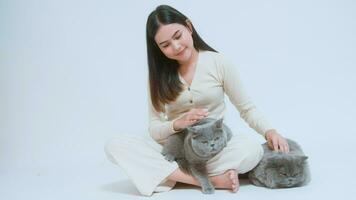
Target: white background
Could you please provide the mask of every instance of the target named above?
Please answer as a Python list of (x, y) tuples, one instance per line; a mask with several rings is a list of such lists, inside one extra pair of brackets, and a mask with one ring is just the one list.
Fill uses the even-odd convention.
[[(198, 32), (207, 43), (230, 59), (238, 68), (247, 91), (258, 108), (281, 134), (299, 142), (308, 156), (313, 180), (307, 187), (282, 190), (270, 190), (245, 184), (236, 195), (221, 190), (209, 198), (224, 198), (257, 199), (346, 198), (353, 192), (355, 163), (356, 69), (356, 2), (349, 0), (305, 0), (293, 1), (279, 0), (265, 1), (261, 0), (241, 1), (166, 1), (64, 0), (58, 1), (34, 0), (0, 0), (0, 199), (121, 199), (140, 198), (137, 191), (124, 173), (106, 159), (103, 148), (106, 141), (112, 137), (125, 133), (147, 134), (148, 115), (147, 110), (147, 65), (145, 35), (145, 24), (149, 13), (159, 4), (168, 4), (176, 8), (189, 17)], [(229, 103), (225, 121), (236, 131), (248, 134), (263, 142), (262, 138), (239, 118), (239, 113)], [(207, 198), (195, 188), (184, 188), (161, 194), (156, 194), (151, 198), (164, 199), (191, 197), (197, 199)]]

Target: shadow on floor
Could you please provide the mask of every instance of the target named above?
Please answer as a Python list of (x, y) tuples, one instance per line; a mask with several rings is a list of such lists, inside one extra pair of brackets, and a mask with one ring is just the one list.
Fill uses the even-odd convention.
[[(125, 180), (116, 181), (116, 182), (109, 183), (101, 187), (102, 190), (109, 192), (115, 193), (119, 193), (134, 196), (138, 196), (142, 197), (142, 196), (131, 181), (129, 179), (125, 179)], [(186, 184), (178, 182), (173, 189), (176, 190), (201, 190), (200, 187)], [(240, 179), (240, 187), (242, 187), (246, 185), (250, 185), (249, 181), (246, 179)]]
[(131, 181), (129, 179), (125, 179), (125, 180), (116, 181), (116, 182), (109, 183), (101, 187), (102, 190), (109, 192), (115, 193), (119, 193), (134, 196), (138, 196), (142, 197), (142, 196)]

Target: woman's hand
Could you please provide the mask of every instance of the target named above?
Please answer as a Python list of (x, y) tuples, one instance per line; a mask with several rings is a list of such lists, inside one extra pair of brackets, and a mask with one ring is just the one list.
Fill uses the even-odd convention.
[(192, 109), (178, 119), (174, 121), (173, 126), (174, 130), (178, 131), (183, 129), (198, 122), (200, 120), (208, 116), (209, 112), (208, 113), (207, 109)]
[(287, 140), (284, 138), (279, 134), (278, 134), (276, 130), (272, 129), (266, 132), (265, 136), (267, 140), (269, 148), (275, 151), (279, 151), (281, 152), (288, 153), (289, 151), (289, 146)]

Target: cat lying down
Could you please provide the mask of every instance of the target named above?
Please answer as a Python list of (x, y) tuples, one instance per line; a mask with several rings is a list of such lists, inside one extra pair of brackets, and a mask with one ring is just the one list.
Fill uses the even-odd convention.
[(307, 157), (303, 152), (300, 146), (295, 142), (289, 139), (287, 139), (289, 145), (290, 151), (289, 153), (276, 152), (270, 149), (266, 143), (263, 144), (264, 154), (262, 159), (256, 167), (248, 173), (248, 177), (251, 183), (257, 186), (265, 187), (270, 188), (284, 188), (297, 187), (302, 186), (306, 184), (310, 181), (310, 173), (307, 161)]

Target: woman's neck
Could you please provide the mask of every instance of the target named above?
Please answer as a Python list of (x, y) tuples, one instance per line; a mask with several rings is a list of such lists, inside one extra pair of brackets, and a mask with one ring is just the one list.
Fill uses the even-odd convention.
[(184, 74), (192, 68), (194, 68), (196, 64), (198, 57), (199, 52), (194, 48), (194, 51), (193, 49), (192, 54), (188, 61), (184, 62), (185, 63), (180, 63), (179, 70), (181, 74)]

